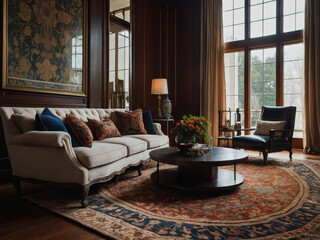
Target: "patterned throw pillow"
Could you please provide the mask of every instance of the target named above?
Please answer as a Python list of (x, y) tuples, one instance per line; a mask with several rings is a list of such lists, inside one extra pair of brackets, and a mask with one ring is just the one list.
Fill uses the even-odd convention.
[(79, 141), (82, 146), (89, 147), (91, 148), (92, 146), (93, 140), (93, 136), (91, 131), (89, 127), (81, 120), (73, 115), (69, 114), (66, 115), (66, 120), (68, 123), (71, 129)]
[[(267, 121), (257, 120), (256, 131), (255, 129), (254, 135), (264, 135), (269, 136), (269, 131), (270, 129), (279, 130), (283, 130), (286, 123), (286, 121)], [(282, 137), (283, 133), (281, 132), (275, 132), (275, 137)]]
[(120, 137), (121, 135), (119, 131), (114, 124), (112, 120), (109, 119), (104, 121), (101, 121), (93, 119), (88, 119), (88, 125), (90, 128), (93, 134), (97, 140), (100, 140), (111, 137)]
[(142, 109), (138, 109), (132, 112), (121, 112), (117, 111), (115, 112), (117, 117), (117, 126), (120, 131), (121, 135), (141, 134), (147, 134), (147, 133), (144, 126), (142, 114)]

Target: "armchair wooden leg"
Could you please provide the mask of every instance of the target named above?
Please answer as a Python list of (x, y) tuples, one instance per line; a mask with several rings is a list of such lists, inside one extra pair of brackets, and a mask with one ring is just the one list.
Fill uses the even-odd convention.
[(18, 206), (20, 205), (21, 199), (21, 185), (20, 183), (21, 179), (19, 177), (13, 176), (12, 180), (13, 182), (14, 187), (16, 191), (16, 201)]
[(289, 149), (289, 156), (291, 162), (292, 160), (292, 156), (293, 152), (292, 149)]
[(81, 186), (81, 204), (82, 208), (86, 208), (88, 206), (88, 202), (87, 200), (89, 192), (89, 187), (91, 186), (86, 185), (85, 186)]
[(138, 175), (141, 176), (142, 175), (141, 171), (143, 166), (142, 162), (139, 166), (138, 164), (137, 171), (138, 169)]
[(267, 160), (268, 154), (266, 150), (265, 150), (261, 153), (263, 153), (264, 163), (265, 166), (267, 164)]

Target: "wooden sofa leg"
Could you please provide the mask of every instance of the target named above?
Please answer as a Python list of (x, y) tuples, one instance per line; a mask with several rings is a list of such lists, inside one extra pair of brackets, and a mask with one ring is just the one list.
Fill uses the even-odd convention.
[(86, 185), (82, 186), (81, 187), (81, 191), (80, 189), (81, 193), (80, 191), (81, 195), (81, 204), (82, 208), (86, 208), (88, 206), (88, 202), (87, 200), (89, 192), (89, 190), (90, 186)]
[(292, 156), (293, 152), (292, 149), (293, 148), (289, 149), (289, 156), (291, 162), (292, 160)]
[(143, 163), (139, 164), (137, 168), (138, 172), (138, 175), (141, 176), (142, 174), (141, 169), (142, 171), (143, 164), (141, 164)]
[(266, 150), (265, 150), (261, 153), (263, 153), (264, 163), (265, 167), (267, 164), (267, 160), (268, 154)]
[(21, 179), (19, 177), (15, 176), (13, 176), (12, 180), (14, 187), (16, 191), (16, 198), (17, 204), (19, 207), (21, 200), (21, 182), (20, 184)]

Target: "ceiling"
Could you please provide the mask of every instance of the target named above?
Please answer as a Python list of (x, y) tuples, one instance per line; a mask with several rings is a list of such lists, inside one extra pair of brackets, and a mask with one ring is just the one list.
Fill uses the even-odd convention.
[(115, 10), (121, 9), (126, 7), (130, 7), (130, 0), (110, 0), (110, 12), (117, 11)]

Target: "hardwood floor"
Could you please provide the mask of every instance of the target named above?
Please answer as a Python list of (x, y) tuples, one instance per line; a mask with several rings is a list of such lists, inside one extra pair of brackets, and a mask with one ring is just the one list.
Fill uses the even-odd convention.
[[(22, 200), (20, 207), (18, 209), (15, 203), (15, 191), (11, 183), (0, 184), (0, 239), (14, 239), (35, 240), (76, 239), (94, 240), (101, 239), (106, 239), (94, 232), (66, 219), (38, 206), (33, 204), (26, 200)], [(47, 188), (46, 186), (39, 185), (22, 182), (22, 192), (24, 195), (43, 190)], [(320, 160), (320, 156), (317, 156), (305, 154), (300, 150), (294, 150), (293, 159), (297, 159), (301, 160), (312, 159)], [(288, 152), (280, 152), (278, 153), (272, 153), (268, 156), (272, 157), (285, 159), (288, 158)], [(256, 152), (250, 151), (251, 154), (259, 154)]]
[[(96, 233), (53, 213), (30, 202), (24, 199), (21, 202), (20, 207), (17, 207), (15, 199), (15, 191), (11, 183), (0, 184), (0, 239), (21, 240), (19, 239), (30, 240), (45, 240), (68, 239), (90, 240), (107, 239), (97, 234)], [(39, 185), (22, 182), (22, 191), (24, 195), (43, 190), (47, 188), (46, 186)]]

